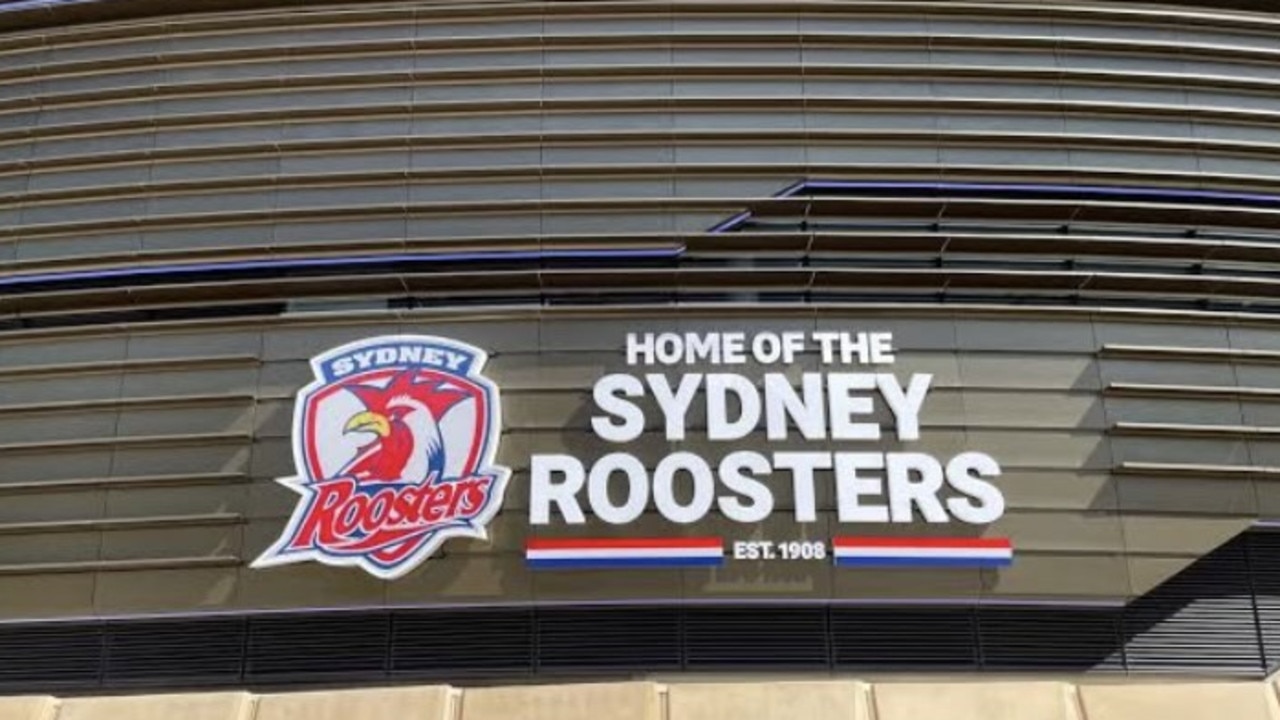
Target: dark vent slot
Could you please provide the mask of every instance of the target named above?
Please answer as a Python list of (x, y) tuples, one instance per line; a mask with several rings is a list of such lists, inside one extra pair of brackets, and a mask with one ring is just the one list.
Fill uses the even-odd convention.
[(103, 654), (103, 626), (95, 623), (69, 623), (27, 627), (0, 627), (0, 687), (12, 688), (25, 693), (64, 687), (92, 686), (98, 683)]
[(680, 667), (680, 613), (677, 609), (611, 608), (587, 610), (564, 609), (544, 610), (539, 615), (537, 641), (540, 670), (572, 670), (576, 672), (613, 671), (626, 669), (641, 670), (672, 670)]
[(111, 627), (108, 632), (105, 679), (108, 684), (141, 684), (156, 685), (173, 683), (192, 684), (221, 683), (238, 680), (241, 674), (246, 628), (247, 623), (243, 619), (229, 618), (151, 622)]
[(1189, 568), (1130, 605), (1124, 614), (1123, 626), (1128, 665), (1131, 672), (1256, 673), (1262, 671), (1262, 658), (1249, 584), (1243, 538), (1238, 538), (1192, 564)]
[(906, 610), (833, 608), (831, 622), (836, 668), (916, 668), (975, 669), (977, 664), (973, 611), (965, 609)]
[(685, 615), (686, 660), (688, 669), (729, 669), (747, 667), (790, 669), (813, 669), (830, 667), (826, 609), (789, 607), (783, 610), (768, 607), (747, 608), (690, 608)]
[(1255, 598), (1268, 675), (1280, 665), (1280, 532), (1266, 531), (1246, 534), (1249, 569)]
[(1116, 612), (1109, 610), (1082, 610), (1060, 609), (1050, 611), (1015, 608), (983, 608), (979, 613), (980, 649), (984, 668), (1000, 670), (1124, 670), (1118, 648), (1120, 630)]
[(252, 618), (249, 624), (249, 637), (246, 675), (250, 680), (317, 679), (329, 676), (365, 678), (385, 675), (390, 634), (390, 619), (387, 613), (336, 613)]
[(533, 618), (531, 610), (468, 610), (464, 611), (405, 611), (394, 614), (391, 656), (391, 671), (398, 675), (439, 676), (502, 676), (530, 673), (534, 663)]

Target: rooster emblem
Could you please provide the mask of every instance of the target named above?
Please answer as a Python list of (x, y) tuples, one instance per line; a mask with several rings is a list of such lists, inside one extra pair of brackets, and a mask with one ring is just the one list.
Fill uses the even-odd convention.
[(407, 371), (396, 374), (385, 389), (356, 383), (345, 388), (361, 400), (366, 409), (349, 418), (343, 427), (344, 433), (363, 433), (375, 438), (359, 448), (357, 454), (341, 472), (361, 482), (390, 482), (405, 481), (421, 483), (433, 474), (438, 477), (444, 473), (444, 447), (438, 419), (469, 395), (463, 390), (446, 387), (440, 382), (415, 382), (413, 372)]
[(311, 359), (316, 379), (300, 391), (294, 414), (294, 455), (299, 474), (277, 481), (302, 497), (281, 537), (252, 564), (258, 569), (306, 561), (361, 568), (382, 579), (396, 579), (418, 566), (451, 537), (487, 538), (486, 525), (498, 511), (510, 470), (493, 463), (500, 431), (499, 388), (481, 373), (488, 355), (471, 345), (432, 336), (403, 335), (374, 338), (345, 345)]

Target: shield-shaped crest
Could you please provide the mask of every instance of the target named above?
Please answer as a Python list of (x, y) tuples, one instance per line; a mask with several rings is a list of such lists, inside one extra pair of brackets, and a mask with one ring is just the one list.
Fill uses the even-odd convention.
[(382, 579), (396, 579), (419, 565), (451, 537), (487, 538), (486, 524), (498, 512), (510, 471), (494, 464), (501, 415), (498, 387), (481, 373), (487, 358), (485, 351), (457, 341), (432, 336), (402, 335), (372, 338), (345, 345), (311, 359), (315, 380), (299, 392), (294, 414), (293, 452), (298, 475), (277, 480), (302, 496), (281, 538), (254, 562), (255, 569), (305, 561), (359, 567)]

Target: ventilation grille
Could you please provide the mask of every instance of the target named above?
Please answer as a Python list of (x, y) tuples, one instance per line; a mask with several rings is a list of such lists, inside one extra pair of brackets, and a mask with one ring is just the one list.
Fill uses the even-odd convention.
[[(219, 618), (125, 624), (112, 627), (106, 635), (106, 650), (104, 680), (108, 686), (155, 685), (179, 682), (186, 684), (219, 684), (239, 680), (248, 624), (237, 618)], [(199, 642), (192, 642), (193, 636), (199, 637)]]
[(0, 626), (0, 692), (21, 693), (161, 687), (167, 689), (376, 682), (419, 677), (439, 680), (504, 679), (540, 676), (621, 677), (645, 672), (802, 670), (807, 671), (1042, 671), (1215, 674), (1243, 677), (1263, 676), (1280, 660), (1280, 535), (1251, 531), (1220, 548), (1125, 609), (1073, 609), (1057, 607), (874, 607), (793, 605), (548, 607), (454, 610), (335, 611), (156, 620), (39, 623)]
[(625, 608), (590, 609), (566, 609), (542, 616), (537, 624), (538, 667), (541, 671), (589, 673), (628, 670), (642, 671), (675, 670), (681, 667), (681, 637), (682, 615), (676, 608), (635, 609)]
[(384, 677), (388, 669), (391, 617), (386, 613), (341, 613), (311, 614), (301, 613), (283, 617), (260, 617), (250, 619), (245, 672), (246, 680), (275, 682), (316, 679), (332, 676), (347, 678)]
[(394, 614), (392, 623), (391, 672), (397, 676), (449, 677), (504, 675), (531, 673), (534, 661), (534, 616), (531, 610), (475, 610), (442, 612), (414, 611)]
[(1130, 671), (1155, 672), (1238, 673), (1261, 667), (1263, 663), (1245, 553), (1245, 541), (1237, 540), (1217, 550), (1209, 563), (1199, 563), (1193, 572), (1175, 576), (1154, 593), (1131, 604), (1123, 619), (1125, 633), (1130, 639), (1125, 648)]
[(973, 669), (978, 666), (977, 649), (977, 613), (972, 611), (938, 610), (890, 610), (834, 609), (831, 614), (831, 623), (835, 666), (842, 669)]
[(720, 609), (702, 608), (692, 609), (686, 612), (685, 642), (686, 660), (688, 669), (726, 669), (750, 667), (781, 669), (809, 669), (826, 668), (829, 664), (829, 633), (827, 629), (827, 611), (819, 608), (782, 608), (753, 607)]

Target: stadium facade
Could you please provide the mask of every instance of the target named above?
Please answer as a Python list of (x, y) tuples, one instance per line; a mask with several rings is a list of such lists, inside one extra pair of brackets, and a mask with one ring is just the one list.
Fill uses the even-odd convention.
[(1052, 671), (1264, 677), (1280, 657), (1280, 442), (1280, 17), (1268, 3), (980, 2), (161, 2), (0, 2), (0, 690), (22, 692), (636, 675), (694, 672)]

